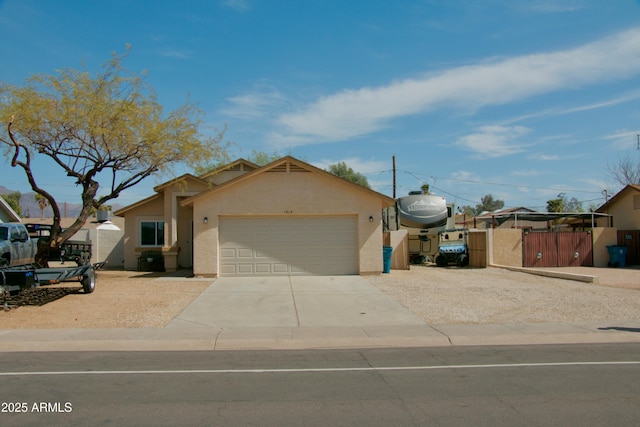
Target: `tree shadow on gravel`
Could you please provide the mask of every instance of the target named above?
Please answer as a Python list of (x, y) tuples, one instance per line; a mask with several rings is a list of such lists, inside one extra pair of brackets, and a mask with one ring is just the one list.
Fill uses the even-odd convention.
[(45, 288), (39, 288), (29, 289), (14, 295), (5, 295), (0, 297), (0, 309), (8, 310), (9, 309), (22, 306), (42, 306), (46, 304), (57, 300), (67, 295), (82, 293), (82, 287), (67, 287)]

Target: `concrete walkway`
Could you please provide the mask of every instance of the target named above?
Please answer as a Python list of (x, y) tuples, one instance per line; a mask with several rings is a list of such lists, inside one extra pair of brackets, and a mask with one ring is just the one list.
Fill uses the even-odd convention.
[(429, 325), (359, 276), (333, 277), (223, 278), (217, 280), (190, 305), (164, 328), (125, 329), (0, 330), (0, 352), (36, 351), (167, 351), (212, 350), (298, 349), (446, 346), (479, 345), (509, 345), (640, 342), (640, 321), (581, 323), (544, 323), (469, 325)]

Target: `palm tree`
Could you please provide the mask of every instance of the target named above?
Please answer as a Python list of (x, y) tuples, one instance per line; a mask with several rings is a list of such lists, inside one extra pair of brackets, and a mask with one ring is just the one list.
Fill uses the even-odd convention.
[(44, 212), (47, 206), (48, 206), (48, 202), (46, 198), (40, 194), (36, 193), (35, 195), (35, 199), (39, 206), (41, 210), (41, 218), (44, 218)]

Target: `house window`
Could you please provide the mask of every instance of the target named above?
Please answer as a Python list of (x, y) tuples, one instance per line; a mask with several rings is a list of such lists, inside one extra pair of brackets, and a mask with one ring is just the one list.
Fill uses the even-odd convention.
[(634, 210), (640, 209), (640, 195), (635, 195), (633, 199), (634, 203)]
[(142, 221), (140, 224), (140, 242), (141, 246), (164, 246), (164, 221)]

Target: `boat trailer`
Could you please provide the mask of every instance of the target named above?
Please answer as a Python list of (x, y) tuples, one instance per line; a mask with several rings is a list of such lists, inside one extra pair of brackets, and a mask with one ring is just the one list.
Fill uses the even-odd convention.
[(81, 266), (65, 267), (49, 267), (45, 268), (36, 263), (0, 268), (0, 291), (12, 294), (19, 293), (25, 290), (42, 286), (57, 284), (64, 282), (80, 282), (85, 294), (91, 293), (95, 290), (96, 271), (102, 268), (106, 262), (98, 262), (100, 263), (86, 264)]

